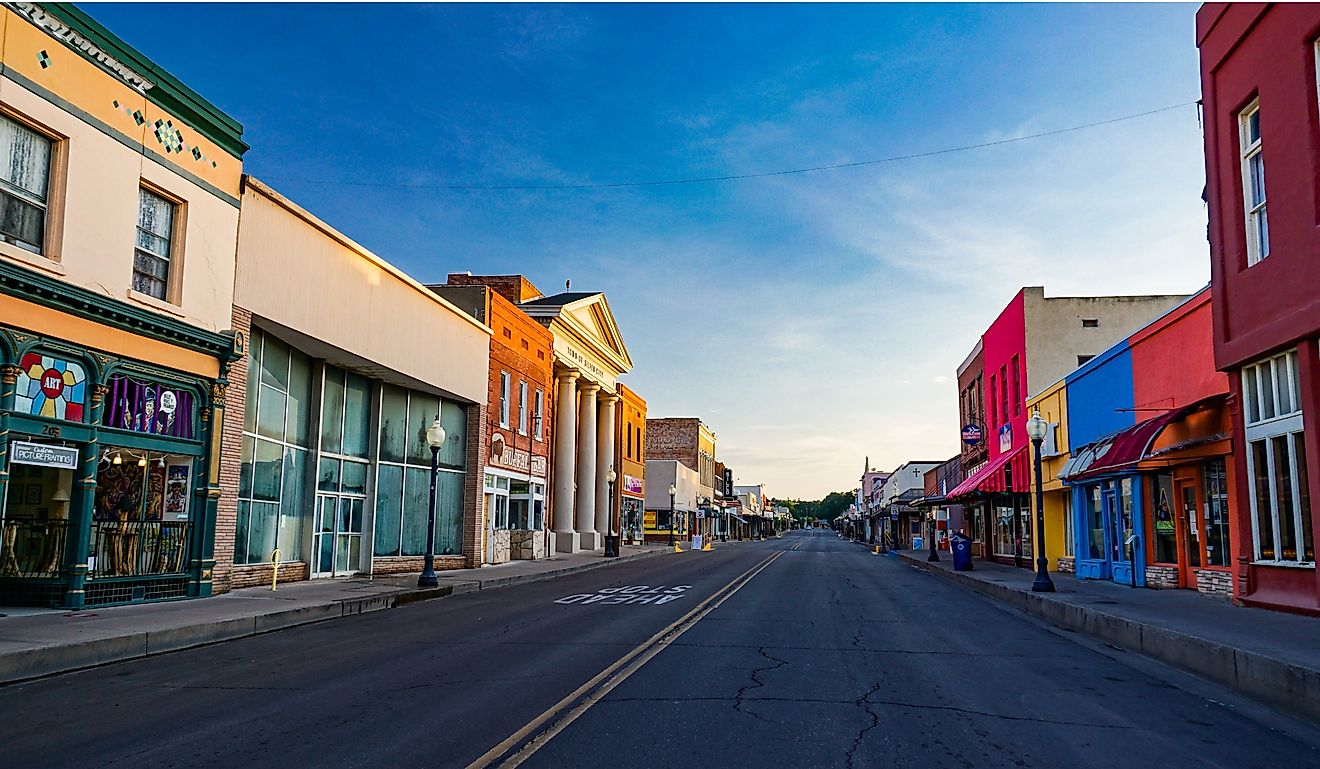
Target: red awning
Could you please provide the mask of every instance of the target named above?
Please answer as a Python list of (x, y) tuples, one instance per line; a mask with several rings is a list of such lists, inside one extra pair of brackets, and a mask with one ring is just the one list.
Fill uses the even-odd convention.
[(1011, 464), (1013, 478), (1021, 479), (1014, 484), (1022, 487), (1022, 491), (1026, 491), (1026, 478), (1025, 445), (1009, 452), (1002, 454), (991, 460), (979, 470), (971, 475), (951, 491), (946, 494), (946, 498), (950, 500), (971, 495), (975, 493), (1000, 493), (1011, 491), (1006, 481), (1004, 467)]
[(1132, 468), (1148, 455), (1155, 440), (1167, 426), (1199, 410), (1222, 403), (1225, 397), (1221, 394), (1210, 397), (1181, 408), (1168, 411), (1086, 445), (1076, 451), (1058, 476), (1071, 483)]

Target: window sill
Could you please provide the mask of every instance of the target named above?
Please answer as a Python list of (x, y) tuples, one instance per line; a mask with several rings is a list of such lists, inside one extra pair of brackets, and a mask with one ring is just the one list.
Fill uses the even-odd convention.
[(1316, 565), (1314, 562), (1269, 560), (1253, 560), (1250, 565), (1257, 566), (1288, 568), (1315, 569)]
[(130, 288), (126, 293), (126, 297), (138, 303), (157, 310), (168, 313), (180, 318), (187, 317), (180, 307), (174, 304), (137, 291)]
[(0, 243), (0, 256), (4, 256), (25, 266), (34, 268), (60, 277), (66, 276), (67, 270), (58, 262), (47, 257), (31, 253), (7, 243)]

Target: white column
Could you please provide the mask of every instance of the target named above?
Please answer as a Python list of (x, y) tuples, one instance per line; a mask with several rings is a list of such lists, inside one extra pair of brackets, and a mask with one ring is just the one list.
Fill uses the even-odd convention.
[(614, 392), (602, 391), (600, 398), (600, 412), (597, 431), (596, 504), (595, 528), (602, 536), (616, 532), (612, 531), (612, 514), (608, 474), (614, 464), (615, 404), (620, 398)]
[(604, 544), (595, 528), (597, 433), (597, 393), (600, 387), (593, 383), (584, 383), (580, 390), (580, 400), (578, 412), (577, 473), (576, 499), (574, 507), (577, 532), (581, 550), (595, 550)]
[(577, 371), (571, 370), (560, 375), (554, 418), (555, 455), (554, 459), (553, 520), (555, 551), (573, 553), (579, 550), (579, 542), (574, 527), (575, 482), (577, 443)]

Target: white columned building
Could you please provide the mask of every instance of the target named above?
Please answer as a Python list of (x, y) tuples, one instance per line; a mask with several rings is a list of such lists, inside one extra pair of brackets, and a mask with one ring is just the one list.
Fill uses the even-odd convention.
[(554, 417), (554, 447), (551, 510), (556, 551), (568, 553), (602, 549), (610, 526), (608, 473), (616, 464), (615, 427), (616, 380), (633, 366), (603, 292), (568, 292), (520, 303), (519, 308), (553, 332), (557, 399)]

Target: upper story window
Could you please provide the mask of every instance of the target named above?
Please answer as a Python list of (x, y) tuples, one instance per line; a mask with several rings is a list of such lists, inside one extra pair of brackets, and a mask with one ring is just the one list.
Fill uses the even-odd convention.
[(499, 426), (507, 429), (510, 425), (510, 376), (507, 372), (501, 371), (500, 378)]
[(518, 405), (519, 410), (518, 421), (518, 433), (524, 436), (528, 434), (528, 413), (527, 409), (528, 391), (528, 385), (526, 381), (520, 380), (519, 386)]
[(132, 289), (163, 301), (169, 298), (174, 227), (177, 210), (177, 204), (145, 188), (139, 188), (139, 216), (133, 267)]
[(543, 419), (544, 397), (544, 392), (539, 389), (535, 391), (534, 412), (534, 423), (535, 437), (538, 441), (543, 440), (544, 436)]
[(989, 426), (998, 426), (998, 414), (996, 406), (998, 402), (996, 377), (992, 374), (989, 379), (989, 397), (988, 401), (990, 413), (989, 412), (990, 419)]
[(1246, 217), (1247, 265), (1253, 265), (1269, 255), (1269, 236), (1266, 206), (1265, 177), (1260, 126), (1260, 108), (1258, 99), (1240, 114), (1239, 124)]
[(1023, 397), (1021, 392), (1020, 369), (1020, 362), (1018, 356), (1012, 357), (1012, 386), (1013, 412), (1015, 416), (1021, 414)]
[(53, 140), (5, 116), (0, 115), (0, 240), (39, 255), (44, 253), (47, 215), (47, 196), (50, 180)]
[(1242, 368), (1243, 400), (1245, 407), (1245, 425), (1251, 426), (1301, 413), (1299, 376), (1295, 351), (1290, 351)]

